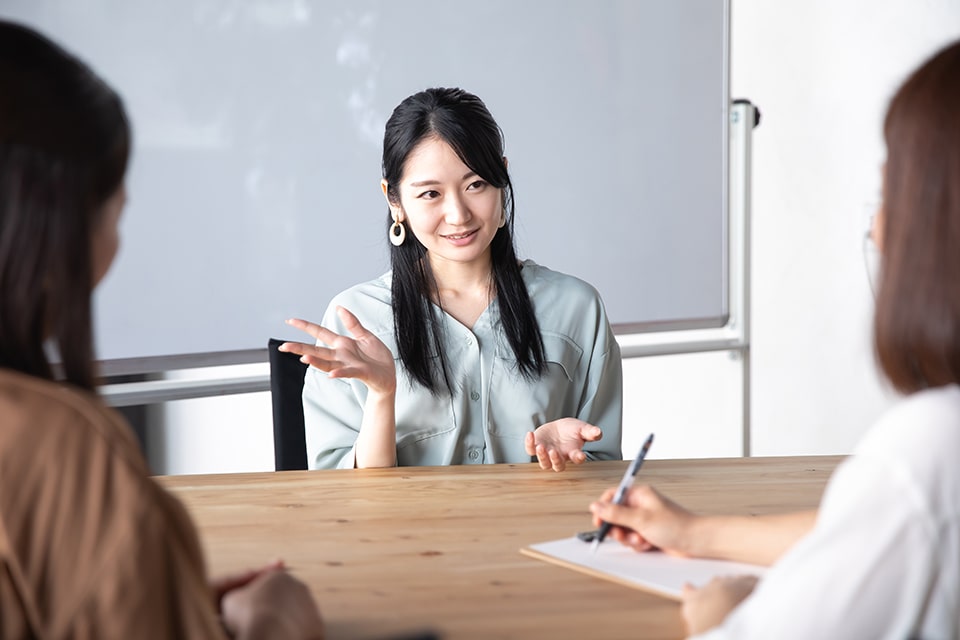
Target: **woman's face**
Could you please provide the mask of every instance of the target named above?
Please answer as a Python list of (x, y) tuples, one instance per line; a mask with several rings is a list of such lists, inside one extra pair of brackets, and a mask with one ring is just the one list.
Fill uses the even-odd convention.
[[(435, 268), (445, 262), (466, 264), (489, 263), (490, 245), (503, 219), (502, 190), (491, 185), (468, 168), (448, 144), (438, 138), (430, 137), (420, 142), (407, 157), (399, 187), (400, 201), (399, 206), (389, 203), (394, 216), (401, 220), (406, 220), (411, 231), (426, 248)], [(386, 196), (387, 185), (384, 180), (382, 187)]]
[(93, 279), (92, 287), (96, 287), (108, 271), (117, 253), (119, 246), (119, 222), (127, 199), (125, 186), (122, 182), (120, 187), (107, 199), (96, 221), (91, 240), (92, 271)]

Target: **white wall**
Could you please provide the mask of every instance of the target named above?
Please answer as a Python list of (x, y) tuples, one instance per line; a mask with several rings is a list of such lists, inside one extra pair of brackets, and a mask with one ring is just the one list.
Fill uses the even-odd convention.
[[(861, 248), (868, 215), (878, 199), (883, 148), (881, 133), (882, 116), (889, 96), (908, 71), (949, 39), (960, 37), (960, 0), (779, 0), (732, 0), (732, 96), (750, 98), (761, 110), (763, 119), (753, 136), (753, 189), (751, 414), (753, 455), (846, 453), (892, 399), (874, 371), (870, 342), (871, 298)], [(727, 456), (740, 454), (741, 363), (727, 352), (627, 360), (625, 364), (625, 455), (632, 457), (642, 438), (651, 430), (658, 434), (652, 457)], [(165, 426), (153, 430), (154, 445), (167, 452), (155, 469), (163, 474), (273, 469), (270, 399), (268, 393), (167, 403), (163, 408)]]
[(847, 452), (891, 399), (874, 371), (870, 340), (872, 300), (860, 251), (869, 208), (878, 201), (883, 150), (881, 127), (887, 100), (908, 71), (949, 39), (960, 37), (960, 3), (956, 0), (791, 0), (786, 1), (732, 0), (732, 94), (749, 98), (762, 110), (763, 121), (753, 136), (753, 218), (752, 397), (753, 453), (762, 455)]
[[(271, 397), (269, 391), (249, 394), (213, 397), (169, 402), (152, 406), (149, 420), (147, 445), (151, 468), (158, 474), (218, 473), (274, 470)], [(265, 363), (261, 364), (172, 372), (166, 376), (170, 379), (209, 379), (252, 376), (269, 374), (269, 366)]]

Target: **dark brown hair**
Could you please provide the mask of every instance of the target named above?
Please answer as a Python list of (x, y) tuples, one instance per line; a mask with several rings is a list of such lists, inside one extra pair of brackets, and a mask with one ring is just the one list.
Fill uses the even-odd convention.
[(106, 200), (121, 186), (126, 169), (131, 135), (123, 106), (118, 96), (85, 65), (46, 38), (27, 28), (0, 20), (0, 366), (47, 379), (55, 378), (43, 346), (47, 339), (59, 352), (65, 381), (92, 391), (95, 384), (91, 302), (93, 284), (91, 238)]
[(884, 126), (887, 154), (884, 179), (882, 268), (874, 324), (875, 351), (880, 367), (896, 389), (905, 393), (960, 382), (960, 41), (939, 51), (908, 78), (891, 100)]

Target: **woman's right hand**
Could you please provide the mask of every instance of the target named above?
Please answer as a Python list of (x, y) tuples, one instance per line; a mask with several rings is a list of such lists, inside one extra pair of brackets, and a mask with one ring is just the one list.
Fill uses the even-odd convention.
[(616, 491), (615, 487), (606, 490), (598, 501), (591, 504), (590, 508), (595, 526), (600, 526), (602, 520), (612, 525), (609, 535), (616, 540), (639, 551), (645, 551), (657, 548), (669, 554), (684, 556), (694, 555), (692, 538), (694, 525), (698, 519), (696, 515), (665, 497), (647, 484), (629, 489), (621, 506), (612, 502)]
[(396, 372), (393, 355), (378, 337), (367, 330), (351, 312), (342, 307), (337, 307), (337, 312), (344, 325), (353, 337), (342, 336), (322, 326), (300, 319), (287, 319), (287, 324), (308, 333), (325, 346), (285, 341), (278, 350), (301, 355), (301, 361), (328, 373), (331, 378), (350, 378), (363, 381), (371, 392), (383, 395), (392, 394), (396, 391)]
[(715, 577), (704, 586), (700, 587), (684, 584), (682, 591), (682, 613), (687, 629), (688, 635), (695, 635), (703, 633), (721, 624), (734, 609), (753, 592), (758, 582), (757, 576), (749, 575)]
[(289, 574), (280, 565), (257, 571), (255, 577), (241, 585), (226, 591), (221, 598), (221, 612), (223, 624), (233, 638), (245, 640), (269, 639), (274, 640), (321, 640), (324, 636), (324, 625), (317, 605), (307, 586)]

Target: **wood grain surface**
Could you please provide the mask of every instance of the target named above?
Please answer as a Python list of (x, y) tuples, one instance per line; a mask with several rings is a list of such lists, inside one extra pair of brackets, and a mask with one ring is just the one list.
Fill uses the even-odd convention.
[[(564, 537), (592, 527), (586, 506), (606, 488), (617, 485), (627, 462), (590, 462), (559, 473), (541, 471), (537, 465), (491, 465), (160, 477), (159, 481), (183, 500), (198, 526), (212, 575), (251, 567), (279, 557), (312, 588), (326, 621), (328, 638), (382, 639), (407, 637), (427, 630), (442, 638), (633, 638), (682, 638), (683, 628), (676, 602), (522, 556), (518, 550), (530, 544)], [(839, 457), (789, 457), (647, 461), (636, 481), (650, 484), (697, 512), (759, 514), (815, 507)]]

